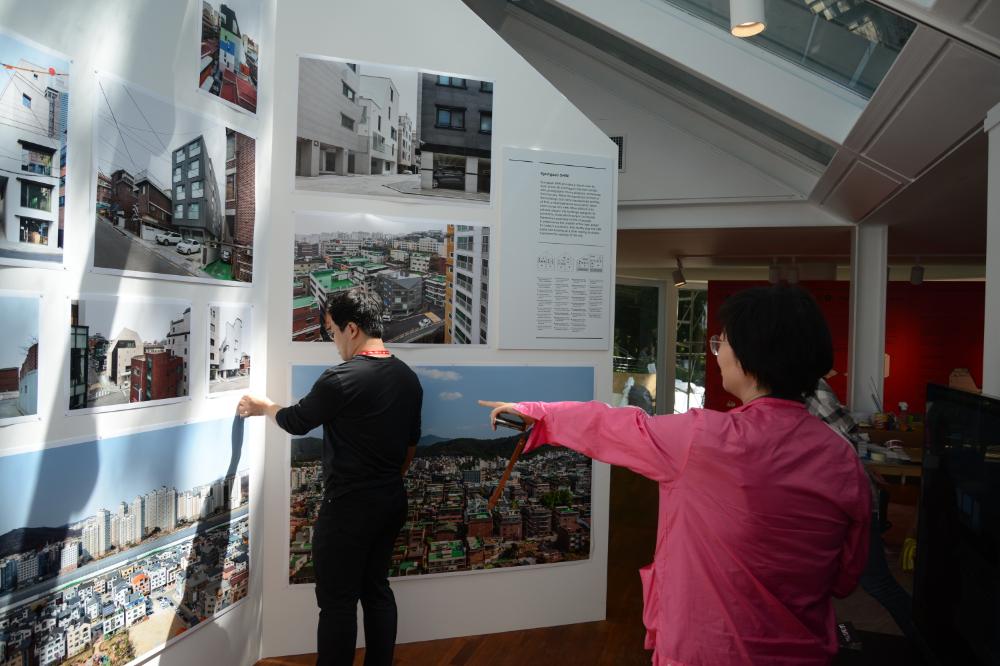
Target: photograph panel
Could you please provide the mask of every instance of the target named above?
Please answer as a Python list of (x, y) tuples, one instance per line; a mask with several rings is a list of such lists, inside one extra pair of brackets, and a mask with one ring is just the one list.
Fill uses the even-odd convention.
[(257, 109), (259, 48), (261, 35), (261, 3), (257, 0), (228, 0), (224, 2), (202, 1), (199, 77), (199, 88), (237, 108), (255, 114)]
[[(477, 404), (478, 399), (536, 401), (590, 400), (593, 396), (594, 372), (592, 367), (492, 366), (422, 365), (413, 367), (423, 387), (422, 432), (415, 457), (405, 479), (408, 507), (407, 520), (396, 540), (389, 575), (394, 577), (518, 567), (584, 560), (590, 557), (591, 493), (591, 459), (563, 447), (545, 446), (521, 457), (492, 513), (486, 505), (516, 446), (518, 435), (503, 430), (493, 431), (488, 422), (489, 411)], [(315, 582), (312, 555), (313, 530), (324, 495), (322, 464), (323, 430), (317, 429), (302, 437), (291, 437), (289, 578), (292, 585)], [(326, 366), (292, 366), (293, 400), (305, 396)]]
[(212, 118), (182, 109), (131, 84), (106, 75), (97, 76), (96, 154), (94, 268), (102, 272), (221, 284), (243, 284), (252, 282), (255, 199), (256, 140)]
[(490, 203), (493, 118), (493, 82), (421, 71), (417, 69), (312, 57), (299, 58), (299, 90), (297, 122), (295, 190), (431, 202), (447, 201), (474, 204)]
[(191, 304), (186, 302), (149, 299), (124, 299), (94, 295), (82, 295), (79, 299), (71, 300), (69, 398), (68, 409), (118, 409), (141, 403), (151, 403), (179, 398), (189, 395), (189, 364), (191, 356)]
[(40, 297), (36, 294), (21, 294), (11, 291), (0, 291), (0, 310), (6, 319), (6, 333), (0, 340), (0, 425), (12, 424), (38, 416), (39, 321)]
[(67, 138), (69, 107), (69, 60), (17, 37), (0, 32), (0, 116), (0, 234), (0, 264), (62, 267), (65, 218), (65, 191), (67, 160)]
[(251, 305), (247, 304), (214, 304), (209, 306), (208, 369), (208, 379), (209, 393), (222, 393), (230, 391), (246, 391), (250, 383), (251, 359), (250, 352), (253, 342)]
[(321, 342), (321, 313), (331, 295), (342, 291), (361, 290), (379, 300), (383, 307), (383, 340), (390, 344), (486, 344), (489, 339), (488, 307), (490, 291), (489, 255), (490, 251), (490, 230), (488, 226), (447, 223), (425, 219), (388, 217), (365, 214), (329, 214), (298, 212), (295, 217), (295, 240), (292, 283), (293, 341)]
[(174, 426), (0, 458), (0, 594), (0, 652), (8, 663), (125, 665), (150, 654), (246, 597), (249, 583), (249, 472), (243, 454), (243, 421), (222, 420)]

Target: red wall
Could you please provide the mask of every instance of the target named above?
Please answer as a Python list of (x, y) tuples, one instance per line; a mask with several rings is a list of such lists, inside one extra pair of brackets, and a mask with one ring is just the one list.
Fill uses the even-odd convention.
[[(885, 405), (890, 411), (898, 412), (898, 402), (907, 401), (910, 413), (923, 413), (926, 383), (946, 383), (953, 368), (968, 367), (977, 385), (981, 385), (982, 371), (985, 284), (981, 282), (929, 282), (916, 286), (903, 282), (890, 282), (887, 291), (886, 350), (890, 357), (889, 376), (885, 381)], [(807, 282), (800, 285), (810, 291), (818, 301), (830, 327), (834, 348), (834, 369), (837, 373), (829, 382), (842, 401), (846, 401), (850, 303), (850, 282)], [(744, 288), (768, 284), (760, 282), (711, 281), (708, 287), (708, 309), (709, 335), (720, 333), (717, 310), (729, 295)], [(738, 404), (735, 398), (723, 390), (716, 358), (708, 353), (706, 367), (706, 408), (726, 410)]]

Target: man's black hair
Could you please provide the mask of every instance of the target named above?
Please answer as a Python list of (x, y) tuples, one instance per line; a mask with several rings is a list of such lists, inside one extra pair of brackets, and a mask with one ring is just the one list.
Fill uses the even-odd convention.
[(819, 379), (827, 374), (833, 365), (832, 341), (827, 322), (811, 294), (797, 286), (752, 287), (732, 295), (720, 306), (719, 317), (728, 342), (745, 372), (755, 378), (760, 386), (769, 390), (770, 396), (797, 400), (812, 395)]
[(354, 289), (347, 291), (339, 292), (329, 297), (326, 307), (326, 311), (338, 328), (343, 329), (351, 322), (355, 323), (362, 332), (369, 337), (376, 338), (383, 338), (382, 307), (380, 302), (359, 290)]

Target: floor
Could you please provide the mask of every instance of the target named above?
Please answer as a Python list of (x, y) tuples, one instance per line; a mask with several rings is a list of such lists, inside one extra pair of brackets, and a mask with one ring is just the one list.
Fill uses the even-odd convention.
[[(557, 627), (397, 645), (395, 660), (397, 666), (449, 665), (454, 666), (494, 665), (499, 666), (550, 663), (628, 666), (649, 666), (651, 653), (642, 648), (644, 633), (641, 621), (641, 587), (636, 570), (650, 561), (655, 541), (657, 491), (656, 484), (617, 466), (612, 471), (607, 616), (606, 621)], [(862, 651), (843, 650), (835, 662), (838, 666), (873, 665), (888, 666), (920, 663), (908, 650), (890, 616), (875, 601), (860, 590), (836, 604), (838, 619), (851, 621), (862, 638)], [(315, 664), (315, 654), (262, 659), (256, 666), (294, 666)], [(904, 587), (911, 588), (913, 576), (901, 574), (897, 557), (889, 552), (894, 571)], [(364, 649), (357, 651), (355, 665), (362, 666)], [(635, 511), (635, 507), (650, 507), (648, 511)]]

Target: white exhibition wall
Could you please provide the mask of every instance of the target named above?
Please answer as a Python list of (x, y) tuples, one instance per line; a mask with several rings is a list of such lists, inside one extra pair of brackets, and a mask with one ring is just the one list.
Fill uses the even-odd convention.
[[(196, 340), (207, 328), (209, 303), (251, 304), (254, 308), (251, 389), (287, 402), (292, 364), (332, 364), (337, 360), (332, 346), (290, 344), (292, 249), (295, 211), (358, 213), (490, 226), (493, 249), (489, 318), (496, 323), (502, 300), (532, 297), (504, 291), (503, 251), (519, 242), (502, 208), (502, 154), (508, 146), (614, 159), (617, 150), (604, 134), (459, 0), (387, 1), (378, 3), (262, 1), (260, 28), (260, 84), (256, 118), (197, 90), (202, 1), (170, 2), (79, 3), (66, 0), (1, 0), (1, 27), (71, 58), (70, 105), (64, 265), (55, 269), (1, 267), (2, 289), (43, 293), (40, 341), (39, 419), (0, 428), (0, 455), (61, 446), (67, 443), (232, 414), (239, 392), (208, 399), (207, 346), (203, 341), (191, 345), (188, 399), (108, 413), (68, 413), (70, 301), (83, 294), (182, 300), (192, 303), (191, 331)], [(95, 114), (99, 105), (98, 70), (257, 138), (256, 220), (253, 286), (228, 286), (102, 274), (89, 269), (95, 233)], [(299, 54), (343, 58), (364, 63), (403, 66), (494, 81), (492, 205), (472, 205), (443, 201), (415, 202), (293, 191)], [(288, 437), (257, 418), (247, 428), (251, 505), (251, 597), (214, 621), (203, 623), (147, 663), (253, 663), (258, 657), (309, 652), (315, 648), (315, 600), (310, 586), (288, 586)], [(399, 642), (598, 620), (605, 616), (609, 468), (595, 463), (593, 478), (592, 552), (588, 561), (557, 566), (394, 581), (400, 612)], [(436, 345), (395, 349), (406, 362), (425, 364), (581, 365), (595, 368), (595, 398), (609, 400), (611, 383), (610, 351), (499, 350), (495, 325), (488, 345)], [(24, 492), (37, 493), (30, 478)], [(516, 395), (482, 397), (516, 400)]]
[[(499, 193), (503, 191), (502, 153), (505, 146), (609, 157), (617, 155), (613, 143), (459, 0), (391, 1), (376, 3), (278, 3), (274, 103), (274, 150), (270, 176), (271, 214), (267, 256), (261, 274), (275, 277), (264, 282), (269, 346), (267, 391), (277, 401), (289, 399), (292, 364), (329, 364), (336, 361), (335, 350), (325, 345), (286, 345), (291, 324), (290, 291), (286, 277), (291, 275), (294, 211), (357, 213), (490, 225), (492, 282), (488, 317), (496, 323), (501, 299), (525, 298), (504, 290), (503, 247), (518, 242), (503, 214)], [(361, 63), (402, 66), (493, 81), (493, 206), (394, 201), (293, 191), (299, 55), (337, 57)], [(597, 620), (605, 617), (609, 468), (597, 463), (593, 477), (593, 549), (589, 561), (560, 566), (392, 581), (400, 614), (398, 641), (405, 642)], [(315, 599), (311, 585), (288, 586), (286, 554), (288, 546), (288, 437), (275, 426), (267, 426), (263, 499), (265, 560), (262, 656), (309, 652), (315, 645)], [(491, 326), (489, 346), (434, 345), (395, 349), (405, 362), (425, 364), (588, 365), (595, 367), (595, 398), (610, 400), (610, 351), (580, 352), (497, 350), (497, 326)], [(495, 396), (516, 401), (517, 396)]]
[[(269, 164), (270, 156), (274, 3), (262, 2), (260, 112), (256, 118), (225, 105), (197, 89), (203, 3), (199, 0), (184, 2), (94, 2), (6, 0), (0, 3), (0, 27), (71, 58), (64, 266), (56, 269), (0, 267), (2, 289), (43, 292), (40, 342), (39, 420), (0, 428), (0, 455), (125, 433), (181, 423), (224, 417), (234, 413), (239, 393), (208, 400), (207, 351), (208, 306), (214, 302), (263, 304), (257, 297), (264, 292), (255, 287), (189, 283), (98, 274), (89, 270), (95, 227), (94, 123), (99, 102), (95, 71), (104, 72), (139, 86), (177, 105), (222, 121), (228, 126), (257, 137), (257, 164)], [(82, 294), (171, 299), (192, 302), (189, 398), (163, 405), (105, 413), (68, 414), (70, 301)], [(243, 461), (249, 460), (251, 491), (251, 597), (213, 621), (203, 623), (146, 663), (175, 664), (223, 663), (253, 664), (260, 652), (260, 604), (263, 572), (261, 490), (263, 466), (263, 423), (249, 422)], [(257, 170), (258, 263), (263, 261), (268, 249), (270, 206), (265, 171)], [(255, 389), (263, 392), (266, 362), (266, 330), (262, 326), (252, 342), (251, 354), (257, 369), (252, 379)], [(59, 493), (59, 488), (35, 488), (35, 479), (24, 478), (24, 493)], [(144, 460), (130, 461), (140, 467)]]

